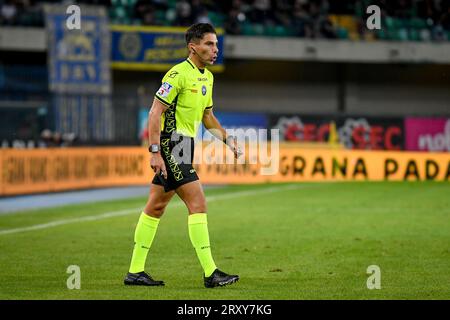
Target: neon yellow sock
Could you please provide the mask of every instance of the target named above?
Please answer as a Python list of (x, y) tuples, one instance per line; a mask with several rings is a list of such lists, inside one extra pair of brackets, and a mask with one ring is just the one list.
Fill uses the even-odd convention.
[(209, 236), (207, 222), (207, 215), (204, 213), (196, 213), (188, 216), (188, 220), (189, 236), (193, 246), (196, 250), (197, 256), (204, 271), (206, 277), (209, 277), (213, 273), (216, 268), (216, 266), (212, 257), (210, 246)]
[(144, 271), (147, 255), (153, 241), (160, 219), (149, 216), (143, 212), (142, 212), (135, 230), (134, 241), (135, 243), (132, 256), (129, 272), (136, 273)]

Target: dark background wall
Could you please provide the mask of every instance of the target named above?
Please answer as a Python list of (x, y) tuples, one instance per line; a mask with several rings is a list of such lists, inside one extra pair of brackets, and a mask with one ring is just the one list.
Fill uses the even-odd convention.
[[(307, 114), (326, 114), (335, 113), (373, 115), (394, 115), (398, 116), (415, 115), (450, 115), (450, 65), (350, 64), (302, 62), (234, 60), (227, 60), (225, 72), (215, 74), (214, 101), (217, 110), (228, 111), (283, 112)], [(142, 101), (151, 104), (153, 93), (157, 90), (163, 73), (153, 72), (134, 72), (114, 71), (114, 94), (122, 102), (124, 96), (137, 96), (139, 92), (145, 92), (145, 97)]]

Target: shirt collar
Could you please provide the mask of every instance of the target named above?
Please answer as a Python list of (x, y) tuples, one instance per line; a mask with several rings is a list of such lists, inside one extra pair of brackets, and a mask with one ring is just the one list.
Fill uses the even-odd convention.
[(205, 69), (207, 68), (201, 69), (200, 69), (194, 64), (192, 60), (188, 57), (186, 60), (192, 67), (192, 68), (196, 69), (201, 73), (203, 74)]

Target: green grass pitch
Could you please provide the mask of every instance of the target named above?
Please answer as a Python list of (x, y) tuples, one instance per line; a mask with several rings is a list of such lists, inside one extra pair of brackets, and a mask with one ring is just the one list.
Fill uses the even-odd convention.
[[(162, 219), (147, 261), (147, 269), (155, 278), (165, 280), (166, 287), (125, 287), (122, 282), (128, 268), (132, 250), (134, 228), (146, 199), (140, 198), (91, 204), (83, 204), (14, 214), (0, 215), (0, 299), (234, 299), (284, 299), (289, 300), (312, 299), (449, 299), (450, 292), (450, 184), (446, 183), (317, 183), (222, 187), (207, 189), (210, 235), (213, 253), (216, 263), (223, 271), (240, 274), (239, 283), (223, 288), (207, 289), (203, 287), (202, 271), (188, 236), (186, 209), (178, 198), (174, 198)], [(66, 285), (68, 265), (79, 265), (81, 272), (81, 289), (69, 290)], [(367, 267), (376, 264), (381, 269), (381, 289), (368, 290), (367, 284)], [(43, 224), (43, 228), (10, 233), (6, 230), (29, 227)], [(56, 226), (51, 223), (56, 221), (64, 222)]]

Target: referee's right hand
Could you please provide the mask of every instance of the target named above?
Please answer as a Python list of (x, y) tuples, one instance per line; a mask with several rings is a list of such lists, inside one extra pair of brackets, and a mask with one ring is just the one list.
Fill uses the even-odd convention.
[(167, 179), (167, 172), (165, 164), (163, 159), (160, 153), (153, 153), (150, 162), (151, 167), (156, 174), (159, 175), (161, 172), (165, 179)]

